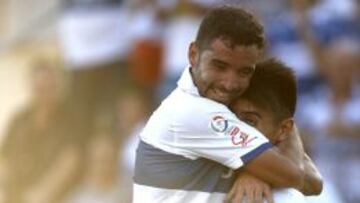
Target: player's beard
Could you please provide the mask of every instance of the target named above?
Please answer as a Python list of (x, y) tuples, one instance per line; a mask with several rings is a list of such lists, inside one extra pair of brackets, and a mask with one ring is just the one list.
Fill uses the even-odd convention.
[(237, 99), (238, 94), (235, 94), (227, 92), (222, 90), (222, 88), (216, 87), (214, 85), (210, 85), (206, 90), (204, 93), (206, 96), (206, 97), (215, 101), (221, 103), (225, 105), (229, 105), (236, 97)]
[(203, 75), (199, 69), (199, 67), (195, 67), (197, 68), (191, 68), (191, 72), (193, 79), (194, 82), (197, 87), (198, 91), (200, 95), (207, 98), (223, 104), (228, 105), (242, 93), (242, 91), (230, 92), (229, 92), (223, 89), (225, 88), (220, 87), (215, 83), (217, 79), (209, 78), (204, 78), (207, 77)]
[(200, 76), (198, 79), (197, 87), (198, 85), (199, 94), (202, 96), (215, 101), (221, 103), (225, 105), (229, 105), (239, 94), (236, 94), (225, 91), (223, 88), (216, 86), (217, 85), (213, 83), (215, 82), (208, 82), (202, 78)]

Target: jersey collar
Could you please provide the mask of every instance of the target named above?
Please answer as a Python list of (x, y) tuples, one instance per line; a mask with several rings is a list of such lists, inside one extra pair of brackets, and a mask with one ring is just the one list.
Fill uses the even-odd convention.
[(178, 81), (177, 84), (180, 89), (188, 93), (196, 96), (200, 96), (198, 90), (193, 81), (192, 75), (191, 75), (190, 71), (190, 67), (187, 67), (182, 74), (182, 75)]

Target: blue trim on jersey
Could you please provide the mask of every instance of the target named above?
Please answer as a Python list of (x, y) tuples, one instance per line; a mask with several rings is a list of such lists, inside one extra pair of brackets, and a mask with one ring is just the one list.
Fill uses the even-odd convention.
[(268, 142), (269, 143), (265, 143), (259, 146), (259, 147), (252, 151), (241, 157), (242, 162), (245, 164), (256, 157), (263, 152), (268, 149), (272, 147), (272, 144)]
[(199, 191), (212, 193), (215, 192), (225, 193), (229, 192), (236, 178), (235, 173), (231, 176), (227, 178), (221, 177), (229, 172), (230, 169), (216, 162), (203, 158), (193, 160), (177, 155), (169, 153), (154, 147), (142, 141), (140, 141), (137, 151), (135, 166), (135, 171), (134, 182), (138, 184), (160, 188), (169, 189), (175, 189), (189, 191)]

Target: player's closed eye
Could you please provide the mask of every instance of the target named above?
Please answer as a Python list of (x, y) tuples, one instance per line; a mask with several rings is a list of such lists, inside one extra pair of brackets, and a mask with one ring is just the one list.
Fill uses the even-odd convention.
[(241, 76), (249, 76), (253, 74), (254, 70), (254, 68), (252, 67), (247, 67), (240, 69), (238, 72), (238, 74)]
[(255, 127), (257, 126), (257, 121), (255, 119), (249, 118), (242, 118), (243, 121), (252, 126)]
[(228, 66), (227, 64), (219, 60), (214, 59), (212, 62), (212, 66), (215, 68), (219, 71), (225, 71)]

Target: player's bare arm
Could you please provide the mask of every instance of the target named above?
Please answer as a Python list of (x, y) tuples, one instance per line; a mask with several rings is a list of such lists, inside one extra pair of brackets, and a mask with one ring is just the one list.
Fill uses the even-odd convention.
[(251, 174), (270, 184), (273, 188), (281, 188), (292, 187), (297, 189), (305, 195), (317, 195), (321, 193), (323, 184), (321, 176), (319, 172), (307, 154), (305, 154), (299, 134), (295, 126), (294, 129), (287, 138), (276, 146), (266, 151), (243, 167), (244, 169)]
[(311, 159), (307, 154), (304, 154), (304, 165), (306, 173), (304, 179), (304, 181), (303, 188), (301, 188), (301, 192), (306, 195), (319, 195), (321, 192), (323, 188), (323, 182), (322, 177), (320, 173)]
[(297, 188), (303, 188), (305, 178), (304, 168), (297, 168), (296, 164), (282, 154), (280, 150), (276, 147), (274, 147), (264, 152), (256, 158), (251, 161), (246, 165), (243, 168), (239, 173), (231, 191), (228, 194), (226, 198), (226, 202), (241, 202), (246, 197), (247, 202), (261, 203), (263, 199), (266, 199), (268, 203), (274, 202), (271, 191), (271, 187), (288, 188), (292, 187)]
[(304, 165), (304, 183), (302, 188), (297, 188), (305, 195), (317, 195), (321, 193), (323, 185), (322, 177), (321, 176), (315, 165), (307, 154), (305, 153), (302, 142), (299, 132), (295, 125), (294, 132), (290, 135), (292, 139), (289, 139), (284, 142), (279, 144), (280, 149), (292, 159), (297, 160)]
[[(276, 178), (271, 175), (268, 176), (257, 169), (257, 166), (250, 166), (250, 170), (248, 167), (250, 165), (244, 167), (245, 171), (240, 171), (237, 179), (232, 189), (227, 196), (227, 201), (236, 200), (244, 198), (244, 194), (254, 194), (253, 196), (247, 197), (247, 200), (253, 202), (262, 202), (258, 200), (264, 198), (269, 202), (273, 202), (272, 196), (270, 190), (269, 191), (270, 186), (265, 182), (271, 182), (269, 181), (277, 182), (277, 186), (276, 184), (271, 184), (271, 187), (280, 188), (284, 188), (283, 183), (277, 181), (282, 178)], [(302, 164), (304, 168), (304, 173), (301, 187), (296, 188), (300, 191), (305, 195), (317, 195), (321, 193), (323, 184), (321, 175), (314, 164), (310, 158), (307, 154), (303, 152), (302, 147), (301, 140), (295, 135), (296, 139), (288, 139), (290, 140), (281, 144), (280, 148), (281, 148), (287, 145), (287, 149), (273, 149), (288, 156), (288, 158), (292, 159), (295, 157), (300, 162), (296, 164)], [(252, 169), (261, 174), (259, 178), (252, 176), (253, 172)], [(295, 145), (290, 147), (290, 144)], [(250, 188), (252, 190), (249, 193)]]
[[(304, 184), (305, 170), (304, 164), (300, 161), (294, 161), (287, 157), (276, 147), (272, 147), (264, 152), (244, 166), (245, 170), (275, 187), (284, 188), (290, 187), (299, 189), (303, 187)], [(296, 164), (298, 162), (301, 164)]]

